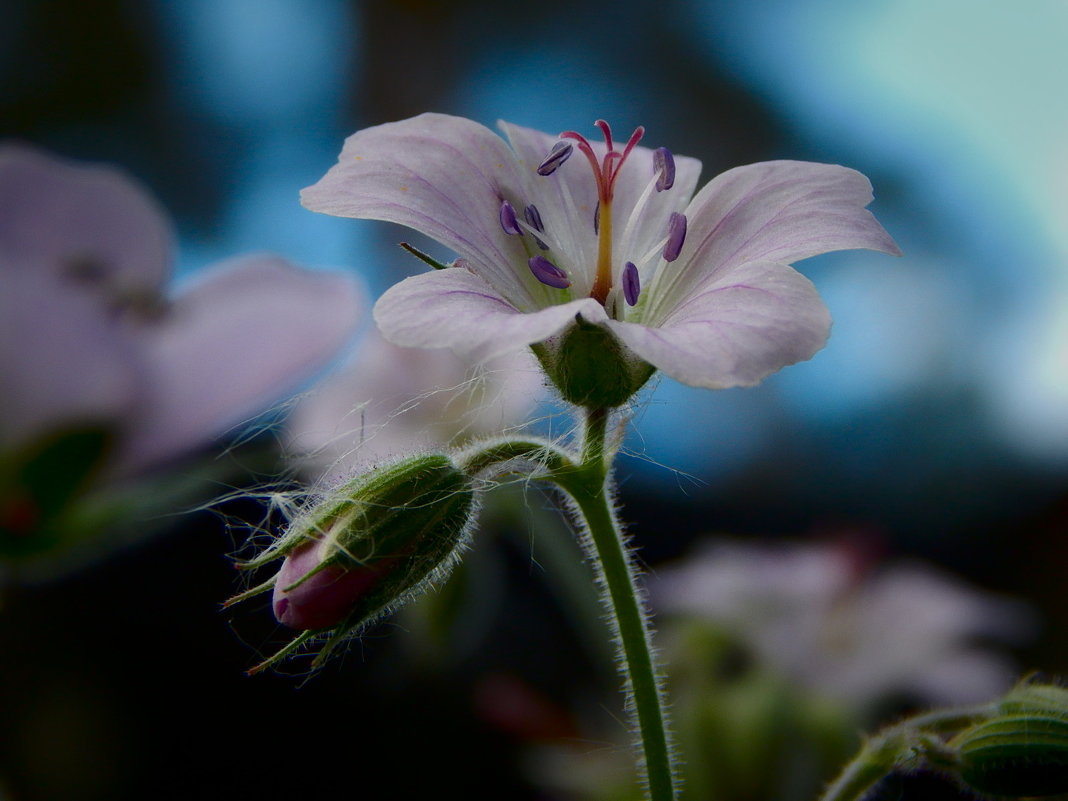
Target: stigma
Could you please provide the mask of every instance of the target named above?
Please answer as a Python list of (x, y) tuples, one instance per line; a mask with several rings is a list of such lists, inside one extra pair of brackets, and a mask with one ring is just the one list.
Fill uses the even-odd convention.
[(639, 125), (631, 135), (622, 152), (615, 149), (611, 128), (607, 122), (599, 119), (594, 123), (601, 131), (605, 140), (606, 152), (602, 159), (598, 159), (588, 139), (578, 132), (566, 131), (560, 134), (561, 140), (568, 139), (574, 141), (577, 148), (587, 159), (593, 171), (597, 186), (600, 205), (611, 204), (616, 180), (627, 158), (644, 135), (645, 128)]

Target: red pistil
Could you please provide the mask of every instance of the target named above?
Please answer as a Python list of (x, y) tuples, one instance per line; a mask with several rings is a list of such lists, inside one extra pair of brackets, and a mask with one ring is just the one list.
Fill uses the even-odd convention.
[(607, 150), (602, 160), (598, 160), (588, 139), (576, 131), (566, 131), (560, 134), (560, 138), (574, 140), (578, 148), (586, 157), (593, 171), (597, 185), (599, 202), (595, 225), (598, 235), (598, 252), (595, 278), (589, 295), (603, 305), (612, 287), (612, 202), (615, 182), (623, 165), (630, 153), (644, 135), (644, 129), (641, 125), (634, 130), (621, 153), (615, 149), (611, 129), (605, 120), (597, 120), (595, 124), (602, 132)]
[(598, 120), (594, 123), (603, 133), (607, 151), (601, 162), (598, 160), (588, 139), (577, 131), (566, 131), (560, 134), (560, 138), (572, 139), (590, 163), (597, 183), (599, 198), (603, 205), (612, 201), (614, 185), (620, 170), (628, 155), (644, 135), (644, 127), (638, 126), (631, 135), (622, 153), (615, 149), (611, 129), (605, 120)]

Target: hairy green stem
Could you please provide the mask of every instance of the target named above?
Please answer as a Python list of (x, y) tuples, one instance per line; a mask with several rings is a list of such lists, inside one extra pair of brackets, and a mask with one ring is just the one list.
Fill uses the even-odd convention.
[(538, 465), (546, 474), (574, 468), (574, 463), (568, 454), (550, 441), (532, 437), (523, 439), (503, 438), (478, 443), (460, 452), (457, 456), (457, 463), (461, 470), (472, 475), (516, 461), (522, 461)]
[(890, 726), (865, 742), (860, 752), (825, 790), (819, 801), (862, 801), (878, 781), (896, 770), (911, 770), (923, 765), (934, 768), (951, 770), (957, 765), (957, 756), (940, 738), (991, 716), (996, 710), (996, 704), (983, 704), (973, 706), (934, 710), (915, 715)]
[(898, 759), (901, 743), (895, 742), (887, 743), (879, 737), (867, 743), (859, 755), (850, 762), (826, 789), (819, 801), (861, 801), (876, 783), (893, 771)]
[(628, 698), (628, 708), (634, 718), (642, 752), (645, 784), (650, 801), (671, 801), (677, 797), (671, 751), (669, 746), (660, 677), (653, 658), (648, 620), (637, 584), (638, 573), (633, 555), (625, 542), (622, 529), (616, 517), (608, 484), (611, 454), (605, 449), (609, 409), (596, 409), (587, 411), (580, 464), (555, 471), (549, 476), (570, 496), (577, 508), (578, 522), (597, 573), (609, 619), (620, 655), (620, 668)]

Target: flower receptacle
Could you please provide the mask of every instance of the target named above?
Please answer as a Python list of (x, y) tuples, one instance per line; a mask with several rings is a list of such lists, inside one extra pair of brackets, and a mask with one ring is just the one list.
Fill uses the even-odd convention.
[(577, 316), (574, 323), (556, 339), (533, 347), (534, 351), (546, 372), (565, 400), (579, 406), (592, 409), (617, 407), (626, 403), (653, 375), (655, 368), (635, 355), (605, 326), (590, 323)]

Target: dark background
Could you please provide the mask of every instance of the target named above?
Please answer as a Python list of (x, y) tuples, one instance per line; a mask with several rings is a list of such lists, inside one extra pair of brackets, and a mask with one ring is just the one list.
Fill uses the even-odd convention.
[[(1041, 614), (1042, 630), (1020, 661), (1056, 675), (1068, 662), (1062, 582), (1068, 514), (1068, 299), (1063, 211), (1049, 199), (1068, 196), (1067, 112), (1060, 95), (1043, 92), (1064, 52), (1065, 11), (1055, 3), (1038, 3), (1025, 24), (959, 2), (957, 16), (904, 2), (856, 4), (816, 0), (793, 4), (608, 2), (523, 4), (297, 0), (164, 2), (6, 0), (0, 40), (0, 132), (74, 157), (118, 163), (146, 183), (176, 218), (181, 241), (178, 276), (242, 250), (270, 249), (308, 265), (355, 269), (376, 294), (412, 269), (386, 226), (320, 217), (301, 210), (295, 196), (331, 166), (344, 136), (364, 126), (432, 110), (462, 114), (491, 125), (497, 117), (543, 129), (587, 129), (600, 116), (622, 130), (644, 123), (648, 142), (703, 159), (706, 178), (734, 165), (780, 157), (842, 162), (869, 175), (877, 191), (873, 209), (907, 253), (903, 259), (843, 253), (803, 263), (837, 319), (828, 350), (754, 389), (709, 393), (662, 382), (636, 419), (619, 472), (626, 515), (650, 564), (677, 557), (703, 534), (832, 538), (859, 531), (891, 554), (922, 556), (987, 588), (1027, 598)], [(592, 659), (523, 550), (524, 533), (486, 545), (506, 588), (500, 610), (475, 649), (423, 665), (387, 622), (308, 682), (290, 675), (243, 676), (258, 654), (283, 641), (261, 603), (223, 615), (217, 605), (238, 587), (227, 557), (245, 536), (236, 521), (261, 517), (250, 500), (183, 517), (168, 530), (63, 578), (8, 585), (0, 607), (0, 799), (287, 798), (297, 793), (409, 799), (450, 790), (470, 798), (541, 798), (523, 779), (517, 742), (473, 703), (486, 676), (518, 674), (556, 704), (601, 691)], [(1004, 82), (993, 82), (981, 64), (995, 51)]]

